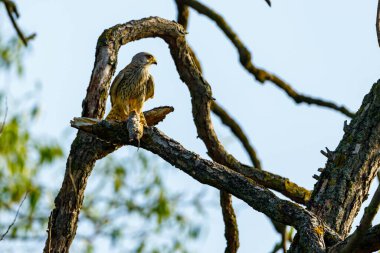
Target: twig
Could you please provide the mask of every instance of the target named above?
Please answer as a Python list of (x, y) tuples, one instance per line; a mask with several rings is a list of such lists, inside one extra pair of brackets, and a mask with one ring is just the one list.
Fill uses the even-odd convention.
[(10, 0), (0, 0), (1, 1), (4, 3), (7, 13), (16, 32), (18, 36), (25, 46), (29, 45), (28, 44), (28, 41), (32, 39), (37, 35), (34, 33), (27, 37), (25, 37), (25, 36), (19, 27), (14, 17), (19, 18), (20, 15), (14, 2)]
[(4, 129), (7, 116), (8, 110), (7, 97), (5, 97), (5, 113), (2, 124), (1, 123), (0, 132), (0, 137)]
[(355, 248), (359, 246), (360, 241), (368, 230), (372, 225), (372, 222), (380, 207), (380, 183), (369, 205), (365, 209), (365, 211), (363, 216), (358, 227), (351, 237), (351, 238), (340, 252), (343, 253), (347, 253), (354, 252)]
[(269, 81), (284, 91), (291, 98), (292, 98), (296, 104), (302, 103), (311, 104), (332, 109), (340, 112), (351, 118), (355, 115), (343, 106), (339, 106), (332, 102), (304, 95), (297, 92), (287, 83), (277, 76), (268, 72), (263, 69), (257, 68), (252, 62), (252, 57), (250, 52), (247, 48), (241, 41), (238, 36), (228, 24), (223, 17), (208, 7), (199, 2), (195, 0), (183, 0), (185, 4), (191, 7), (198, 12), (208, 17), (214, 21), (225, 34), (228, 38), (234, 45), (238, 51), (239, 55), (240, 61), (244, 68), (255, 77), (258, 82), (264, 83), (265, 81)]
[(0, 241), (2, 241), (8, 233), (9, 231), (15, 223), (17, 219), (20, 209), (24, 202), (28, 194), (28, 192), (26, 192), (18, 208), (15, 216), (12, 222), (8, 227), (4, 234), (2, 234), (1, 238), (0, 236)]

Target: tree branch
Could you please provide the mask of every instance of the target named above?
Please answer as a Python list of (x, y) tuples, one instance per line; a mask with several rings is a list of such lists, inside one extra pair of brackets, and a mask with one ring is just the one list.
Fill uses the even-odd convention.
[[(280, 199), (268, 190), (257, 184), (253, 181), (246, 178), (242, 175), (220, 164), (202, 158), (197, 154), (187, 150), (179, 143), (165, 135), (156, 128), (150, 127), (144, 129), (144, 133), (139, 146), (154, 153), (200, 182), (231, 193), (244, 201), (256, 210), (279, 222), (293, 226), (299, 231), (303, 233), (303, 240), (304, 246), (317, 252), (323, 252), (324, 247), (323, 238), (324, 232), (337, 239), (336, 234), (326, 226), (310, 212), (295, 204), (289, 201)], [(110, 123), (106, 121), (102, 121), (84, 130), (95, 135), (99, 138), (118, 145), (123, 145), (130, 144), (128, 130), (125, 123)], [(74, 120), (71, 126), (81, 129)]]
[(263, 83), (268, 80), (281, 89), (291, 98), (292, 98), (296, 104), (302, 103), (311, 104), (332, 109), (340, 112), (344, 114), (349, 117), (353, 117), (354, 113), (350, 112), (348, 109), (343, 106), (339, 106), (332, 102), (304, 95), (297, 92), (287, 83), (277, 76), (268, 72), (263, 69), (257, 68), (252, 62), (252, 58), (251, 54), (245, 45), (241, 41), (236, 33), (232, 29), (224, 19), (223, 17), (211, 9), (199, 2), (195, 0), (183, 0), (185, 4), (189, 6), (198, 12), (208, 17), (215, 22), (237, 49), (239, 54), (240, 62), (245, 69), (255, 77), (257, 81)]
[[(99, 119), (103, 117), (111, 78), (115, 70), (118, 51), (121, 45), (144, 38), (160, 37), (167, 43), (181, 79), (185, 82), (190, 91), (192, 97), (193, 113), (198, 133), (208, 148), (210, 156), (215, 160), (222, 161), (231, 168), (285, 194), (291, 198), (304, 203), (308, 200), (308, 191), (290, 182), (286, 179), (273, 174), (240, 164), (236, 159), (226, 152), (216, 136), (210, 118), (210, 105), (212, 98), (210, 86), (204, 79), (196, 66), (190, 54), (185, 37), (186, 31), (177, 23), (156, 17), (152, 17), (117, 25), (104, 31), (98, 40), (96, 51), (96, 57), (93, 70), (85, 99), (83, 103), (82, 117), (87, 117)], [(68, 161), (71, 161), (71, 166), (67, 163), (64, 179), (62, 186), (55, 200), (55, 207), (50, 216), (51, 226), (44, 251), (48, 252), (50, 244), (52, 252), (68, 252), (77, 228), (78, 217), (83, 201), (87, 181), (96, 161), (119, 148), (113, 144), (102, 141), (80, 130), (72, 145)], [(302, 242), (306, 243), (307, 233), (303, 233)], [(73, 181), (78, 191), (74, 191)], [(301, 229), (307, 231), (306, 227)]]
[[(339, 233), (342, 237), (346, 237), (350, 230), (352, 223), (368, 193), (371, 183), (376, 176), (380, 163), (380, 79), (365, 97), (359, 110), (349, 125), (345, 127), (345, 133), (343, 137), (335, 151), (328, 151), (328, 159), (319, 180), (316, 184), (311, 198), (308, 204), (308, 210), (318, 215), (326, 224)], [(331, 246), (337, 242), (332, 242), (326, 241), (326, 245)]]
[[(355, 251), (355, 253), (365, 253), (374, 252), (380, 250), (380, 239), (379, 241), (380, 235), (380, 225), (376, 225), (368, 230), (360, 242), (358, 247)], [(350, 240), (349, 236), (345, 241)]]
[(227, 244), (226, 248), (225, 249), (225, 253), (236, 253), (240, 245), (239, 240), (239, 232), (237, 224), (236, 217), (233, 207), (232, 202), (232, 197), (229, 193), (224, 191), (220, 191), (220, 206), (222, 207), (222, 211), (223, 219), (225, 226), (225, 236)]
[(36, 34), (34, 33), (27, 37), (25, 37), (25, 36), (19, 27), (14, 17), (19, 18), (20, 15), (14, 2), (10, 0), (0, 0), (0, 1), (4, 3), (7, 13), (16, 32), (18, 36), (25, 46), (26, 46), (28, 45), (28, 41), (34, 38), (35, 38)]
[(342, 248), (336, 248), (333, 250), (330, 251), (332, 252), (349, 253), (356, 251), (354, 250), (359, 247), (359, 243), (365, 235), (368, 230), (372, 225), (372, 222), (380, 207), (380, 184), (377, 188), (375, 193), (368, 207), (365, 208), (365, 212), (360, 222), (360, 224), (347, 242)]
[[(358, 241), (358, 245), (356, 249), (350, 252), (355, 253), (367, 253), (374, 252), (380, 250), (380, 225), (376, 225), (367, 230), (367, 232), (365, 233), (360, 241)], [(352, 239), (353, 234), (349, 236), (345, 239), (346, 240), (340, 242), (332, 247), (328, 249), (328, 253), (331, 253), (340, 252), (340, 250), (346, 246), (348, 242)]]
[(188, 6), (184, 4), (183, 0), (175, 0), (177, 8), (177, 22), (182, 25), (184, 29), (187, 29), (189, 16), (189, 10)]

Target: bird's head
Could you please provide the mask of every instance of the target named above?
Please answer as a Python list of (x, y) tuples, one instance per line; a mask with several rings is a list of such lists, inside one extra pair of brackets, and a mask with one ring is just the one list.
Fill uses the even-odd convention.
[(155, 58), (152, 54), (144, 52), (141, 52), (137, 54), (132, 58), (132, 63), (144, 67), (149, 66), (153, 64), (156, 64), (157, 66), (157, 62)]

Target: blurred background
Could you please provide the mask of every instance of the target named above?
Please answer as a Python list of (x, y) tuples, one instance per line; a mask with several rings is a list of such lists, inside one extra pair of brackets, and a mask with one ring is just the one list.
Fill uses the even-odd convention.
[[(4, 233), (12, 222), (23, 199), (28, 192), (15, 223), (0, 244), (0, 252), (42, 252), (46, 237), (47, 220), (64, 175), (66, 158), (77, 130), (69, 127), (69, 120), (81, 114), (81, 106), (93, 67), (96, 42), (103, 30), (120, 23), (149, 16), (157, 16), (176, 21), (177, 9), (173, 0), (109, 1), (88, 0), (78, 1), (39, 0), (35, 1), (15, 1), (20, 15), (17, 23), (26, 36), (35, 32), (37, 36), (28, 42), (27, 48), (20, 42), (1, 2), (0, 11), (0, 115), (5, 124), (0, 141), (0, 234)], [(330, 100), (356, 111), (380, 73), (380, 52), (376, 37), (375, 24), (377, 1), (285, 1), (273, 0), (271, 9), (264, 0), (244, 1), (221, 1), (211, 0), (202, 2), (223, 16), (252, 53), (255, 65), (278, 75), (300, 93)], [(149, 152), (131, 147), (124, 147), (97, 164), (90, 178), (76, 238), (73, 243), (72, 252), (223, 252), (225, 247), (223, 220), (221, 214), (218, 191), (199, 183)], [(190, 9), (190, 14), (187, 39), (201, 62), (204, 76), (211, 86), (217, 102), (224, 107), (243, 129), (256, 149), (264, 169), (286, 177), (310, 190), (316, 181), (312, 177), (327, 160), (319, 151), (325, 147), (333, 150), (343, 135), (343, 122), (350, 119), (339, 112), (321, 107), (295, 104), (284, 92), (268, 82), (263, 85), (258, 82), (240, 65), (236, 49), (212, 20)], [(143, 51), (153, 53), (159, 64), (150, 68), (155, 80), (155, 98), (145, 103), (145, 109), (166, 105), (174, 106), (175, 111), (157, 126), (168, 135), (202, 156), (207, 157), (205, 146), (197, 137), (191, 112), (190, 96), (186, 86), (180, 81), (166, 44), (161, 39), (146, 39), (123, 46), (119, 54), (117, 72), (127, 64), (136, 53)], [(270, 252), (281, 239), (266, 216), (253, 210), (241, 201), (234, 199), (240, 233), (240, 252)], [(244, 163), (250, 164), (250, 160), (240, 143), (218, 118), (213, 118), (214, 127), (227, 150)]]

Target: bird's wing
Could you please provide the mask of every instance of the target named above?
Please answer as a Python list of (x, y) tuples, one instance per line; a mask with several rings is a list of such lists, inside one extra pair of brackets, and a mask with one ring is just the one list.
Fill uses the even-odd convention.
[(149, 98), (153, 98), (154, 96), (154, 80), (152, 75), (149, 75), (149, 77), (146, 84), (146, 92), (145, 101), (149, 99)]
[(115, 100), (117, 96), (118, 85), (119, 85), (124, 76), (124, 72), (123, 70), (118, 73), (118, 74), (114, 79), (111, 85), (110, 92), (111, 101), (111, 105), (114, 105), (115, 101), (116, 102)]

